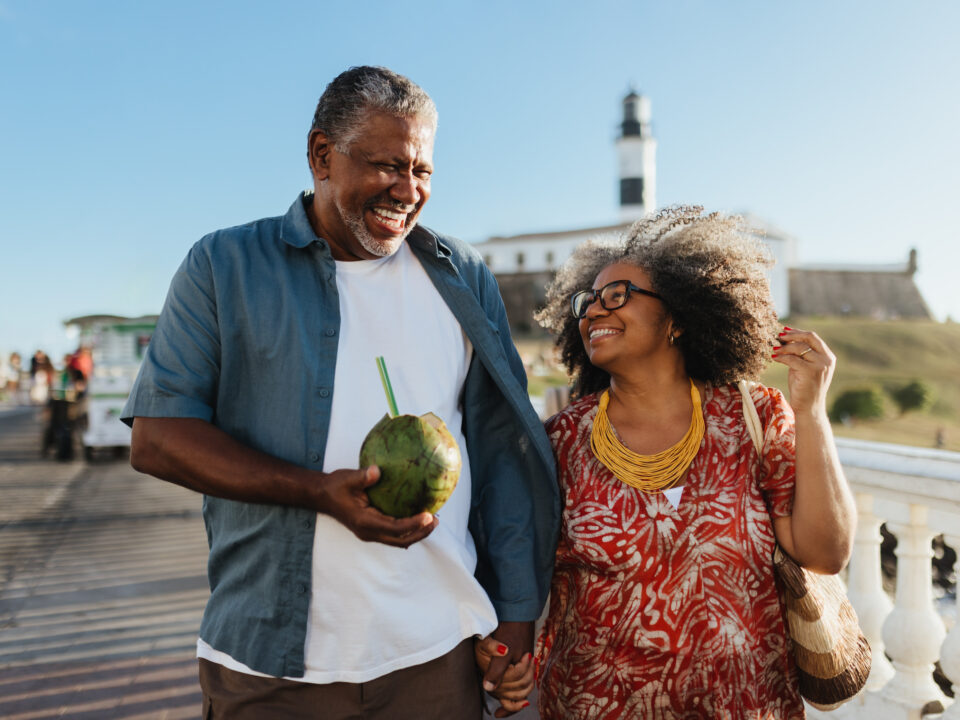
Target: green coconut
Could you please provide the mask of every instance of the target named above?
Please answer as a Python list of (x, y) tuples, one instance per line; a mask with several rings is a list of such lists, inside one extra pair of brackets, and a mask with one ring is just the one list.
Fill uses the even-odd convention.
[(412, 516), (424, 511), (434, 513), (448, 500), (457, 484), (461, 468), (461, 458), (458, 444), (441, 419), (431, 412), (420, 416), (405, 414), (392, 417), (387, 413), (370, 431), (362, 443), (359, 459), (360, 466), (378, 465), (381, 473), (379, 481), (367, 490), (371, 504), (385, 514), (398, 518)]

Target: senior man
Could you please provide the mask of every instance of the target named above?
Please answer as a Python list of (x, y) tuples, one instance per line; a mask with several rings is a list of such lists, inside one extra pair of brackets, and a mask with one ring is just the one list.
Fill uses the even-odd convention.
[[(193, 246), (174, 279), (123, 418), (133, 426), (131, 461), (136, 469), (204, 493), (203, 512), (210, 544), (209, 573), (211, 592), (197, 641), (205, 718), (479, 718), (483, 700), (472, 643), (483, 636), (495, 649), (483, 685), (495, 689), (506, 671), (529, 664), (534, 624), (547, 596), (560, 509), (550, 446), (527, 397), (525, 375), (510, 335), (496, 281), (470, 246), (416, 224), (430, 191), (437, 109), (422, 88), (385, 68), (356, 67), (334, 78), (320, 98), (307, 144), (314, 191), (300, 194), (285, 215), (211, 233)], [(374, 362), (384, 355), (402, 413), (440, 415), (459, 443), (464, 465), (456, 489), (440, 512), (395, 520), (370, 507), (365, 490), (380, 479), (376, 466), (356, 469), (360, 443), (387, 408)], [(499, 716), (522, 707), (524, 699), (500, 697)]]

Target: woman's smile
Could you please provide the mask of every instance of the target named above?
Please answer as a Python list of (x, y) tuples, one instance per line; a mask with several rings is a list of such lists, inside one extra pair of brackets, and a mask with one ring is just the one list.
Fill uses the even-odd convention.
[(589, 340), (591, 344), (596, 344), (614, 336), (623, 334), (623, 330), (609, 327), (591, 327), (589, 331)]

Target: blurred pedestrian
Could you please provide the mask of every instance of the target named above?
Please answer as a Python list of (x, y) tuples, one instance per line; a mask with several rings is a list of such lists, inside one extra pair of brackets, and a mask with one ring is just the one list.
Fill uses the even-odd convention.
[(7, 398), (7, 394), (6, 390), (12, 376), (8, 361), (0, 354), (0, 401), (5, 401)]
[(45, 405), (49, 399), (50, 391), (55, 379), (55, 368), (46, 353), (41, 350), (37, 350), (31, 360), (31, 366), (30, 373), (31, 377), (30, 400), (37, 405)]
[(93, 371), (93, 359), (90, 346), (86, 345), (81, 345), (70, 357), (69, 365), (71, 369), (82, 376), (84, 381), (88, 381), (92, 375)]
[(8, 368), (7, 389), (13, 396), (17, 395), (21, 384), (22, 362), (19, 352), (12, 352), (9, 357)]

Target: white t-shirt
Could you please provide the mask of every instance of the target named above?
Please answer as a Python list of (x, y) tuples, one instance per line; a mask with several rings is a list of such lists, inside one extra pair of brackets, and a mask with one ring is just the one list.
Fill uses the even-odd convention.
[[(318, 514), (314, 540), (312, 592), (305, 649), (305, 677), (295, 679), (317, 683), (369, 681), (393, 671), (432, 660), (448, 652), (468, 636), (489, 634), (497, 625), (496, 612), (474, 575), (477, 553), (467, 526), (471, 499), (471, 480), (459, 402), (472, 352), (469, 341), (406, 242), (394, 255), (374, 260), (335, 263), (341, 318), (330, 425), (323, 471), (358, 467), (359, 448), (368, 431), (389, 409), (374, 358), (384, 356), (400, 413), (419, 415), (430, 411), (439, 416), (459, 443), (463, 467), (454, 493), (437, 514), (440, 525), (425, 539), (406, 549), (362, 541), (330, 516)], [(238, 671), (259, 674), (200, 640), (197, 654)]]

